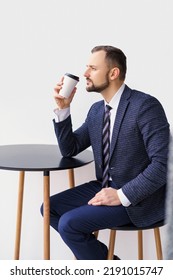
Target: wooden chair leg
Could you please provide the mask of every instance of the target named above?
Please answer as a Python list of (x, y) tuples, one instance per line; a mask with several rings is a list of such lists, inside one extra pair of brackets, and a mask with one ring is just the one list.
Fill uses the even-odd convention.
[(94, 234), (97, 240), (99, 232), (100, 231), (95, 231)]
[(142, 230), (139, 230), (138, 233), (138, 260), (143, 260), (143, 234)]
[(108, 253), (107, 260), (112, 260), (114, 255), (115, 237), (116, 239), (116, 230), (110, 230), (110, 235), (109, 242)]
[[(74, 173), (74, 169), (69, 169), (68, 172), (69, 186), (69, 188), (71, 188), (75, 187), (75, 182)], [(76, 257), (74, 256), (75, 261), (76, 259)]]
[(69, 169), (68, 171), (69, 183), (69, 187), (72, 188), (75, 186), (74, 172), (74, 170), (73, 169)]
[(155, 228), (154, 231), (155, 240), (156, 248), (157, 258), (158, 260), (162, 260), (163, 259), (162, 248), (160, 234), (160, 230), (159, 228)]

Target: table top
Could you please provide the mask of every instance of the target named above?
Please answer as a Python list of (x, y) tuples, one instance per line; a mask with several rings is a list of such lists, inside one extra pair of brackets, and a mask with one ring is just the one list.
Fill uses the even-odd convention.
[(0, 145), (0, 169), (10, 170), (27, 171), (42, 171), (61, 170), (70, 169), (80, 167), (88, 164), (93, 161), (93, 153), (88, 150), (83, 151), (76, 156), (71, 158), (64, 158), (61, 154), (58, 145), (44, 144), (17, 144), (13, 145)]

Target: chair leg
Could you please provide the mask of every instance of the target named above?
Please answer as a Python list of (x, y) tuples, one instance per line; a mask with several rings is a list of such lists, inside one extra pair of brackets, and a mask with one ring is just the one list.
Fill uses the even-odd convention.
[(143, 260), (143, 234), (142, 230), (139, 230), (138, 233), (138, 260)]
[(109, 244), (108, 253), (107, 260), (113, 260), (114, 252), (115, 241), (116, 235), (116, 230), (110, 230), (110, 235)]
[(160, 234), (160, 230), (159, 228), (155, 228), (154, 231), (155, 240), (156, 248), (157, 258), (158, 260), (162, 260), (163, 259), (162, 248)]
[(95, 231), (94, 233), (96, 240), (98, 237), (99, 231)]
[(69, 184), (69, 188), (73, 188), (75, 185), (74, 171), (74, 169), (69, 169), (68, 172)]

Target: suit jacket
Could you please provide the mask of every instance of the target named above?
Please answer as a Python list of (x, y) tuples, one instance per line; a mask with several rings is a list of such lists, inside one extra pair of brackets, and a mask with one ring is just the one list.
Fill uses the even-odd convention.
[[(109, 172), (115, 184), (117, 189), (122, 188), (123, 192), (131, 202), (130, 206), (125, 208), (131, 220), (135, 225), (140, 227), (152, 224), (164, 218), (165, 212), (165, 197), (166, 187), (167, 165), (169, 138), (169, 125), (163, 108), (159, 101), (154, 97), (142, 92), (131, 89), (126, 85), (121, 97), (117, 112), (112, 135)], [(85, 121), (78, 129), (73, 132), (72, 127), (71, 116), (59, 123), (54, 123), (55, 131), (61, 152), (63, 156), (68, 157), (74, 156), (90, 146), (92, 147), (95, 163), (96, 177), (98, 181), (102, 181), (102, 133), (104, 109), (104, 101), (98, 101), (91, 106)]]

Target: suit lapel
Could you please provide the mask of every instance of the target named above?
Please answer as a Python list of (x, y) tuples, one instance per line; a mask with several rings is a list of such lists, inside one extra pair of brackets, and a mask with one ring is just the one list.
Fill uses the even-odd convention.
[(115, 119), (113, 131), (112, 136), (111, 144), (110, 159), (112, 155), (116, 144), (117, 139), (121, 125), (122, 121), (128, 105), (129, 103), (130, 92), (131, 92), (129, 88), (126, 86), (122, 95), (120, 101), (117, 111), (116, 117)]

